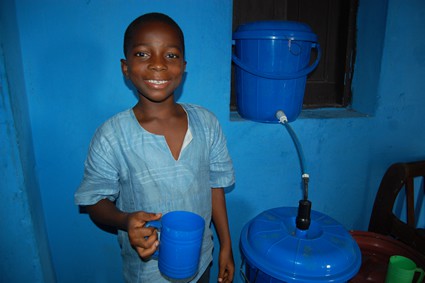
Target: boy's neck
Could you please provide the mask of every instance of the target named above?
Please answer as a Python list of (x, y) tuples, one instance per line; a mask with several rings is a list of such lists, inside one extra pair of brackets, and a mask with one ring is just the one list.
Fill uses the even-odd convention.
[(140, 101), (132, 108), (135, 114), (139, 121), (139, 122), (153, 120), (166, 120), (181, 115), (183, 110), (180, 104), (173, 101), (169, 102), (164, 102), (158, 103), (150, 102)]
[(171, 152), (174, 159), (178, 160), (180, 153), (188, 127), (188, 118), (186, 113), (182, 106), (173, 101), (172, 103), (166, 102), (156, 103), (141, 101), (132, 109), (140, 125), (147, 131), (153, 134), (164, 136), (167, 144)]

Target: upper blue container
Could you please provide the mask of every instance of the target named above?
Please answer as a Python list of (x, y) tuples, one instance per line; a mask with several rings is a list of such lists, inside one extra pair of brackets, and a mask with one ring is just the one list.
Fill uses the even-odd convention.
[[(236, 66), (235, 71), (237, 104), (239, 113), (243, 118), (260, 122), (277, 123), (275, 115), (278, 110), (284, 111), (289, 122), (294, 121), (301, 112), (305, 89), (306, 76), (315, 69), (320, 59), (320, 49), (316, 36), (307, 24), (289, 21), (261, 21), (240, 25), (233, 35), (235, 47), (235, 53), (232, 58)], [(309, 66), (312, 48), (317, 48), (318, 52), (316, 60)]]
[(264, 211), (245, 225), (242, 231), (240, 241), (242, 253), (247, 263), (246, 274), (247, 278), (251, 283), (280, 282), (346, 282), (357, 274), (361, 265), (361, 252), (356, 242), (345, 228), (335, 220), (317, 211), (311, 211), (311, 224), (309, 229), (305, 231), (297, 230), (296, 225), (297, 207), (281, 207)]

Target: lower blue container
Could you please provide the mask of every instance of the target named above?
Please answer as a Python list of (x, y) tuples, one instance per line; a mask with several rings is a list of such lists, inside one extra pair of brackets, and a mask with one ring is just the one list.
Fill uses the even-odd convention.
[[(289, 122), (296, 119), (301, 112), (305, 90), (306, 80), (308, 74), (315, 69), (320, 59), (320, 49), (317, 39), (317, 35), (313, 33), (310, 27), (303, 23), (288, 21), (261, 21), (240, 25), (233, 35), (235, 47), (235, 52), (232, 59), (235, 64), (235, 79), (236, 95), (238, 112), (243, 118), (259, 122), (278, 123), (275, 115), (278, 110), (284, 110)], [(310, 55), (313, 48), (318, 48), (317, 59), (310, 65)]]
[(309, 230), (301, 231), (296, 228), (297, 207), (280, 207), (263, 212), (246, 224), (242, 230), (240, 244), (245, 263), (245, 277), (251, 283), (312, 282), (346, 282), (357, 274), (361, 265), (361, 253), (357, 243), (343, 226), (333, 219), (319, 212), (311, 211), (311, 224)]

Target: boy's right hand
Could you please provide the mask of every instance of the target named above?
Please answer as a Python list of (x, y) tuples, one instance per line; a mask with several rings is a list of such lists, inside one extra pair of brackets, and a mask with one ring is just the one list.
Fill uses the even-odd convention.
[(159, 220), (162, 215), (159, 213), (150, 213), (139, 211), (140, 212), (129, 213), (127, 217), (127, 230), (129, 239), (132, 246), (143, 260), (148, 259), (156, 250), (159, 244), (157, 232), (154, 227), (146, 227), (146, 223), (149, 221)]

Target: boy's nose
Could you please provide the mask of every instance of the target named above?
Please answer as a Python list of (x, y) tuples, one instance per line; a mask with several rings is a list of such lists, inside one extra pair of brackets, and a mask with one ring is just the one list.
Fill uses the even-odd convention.
[(152, 58), (150, 63), (149, 66), (150, 69), (158, 71), (166, 69), (166, 65), (163, 58), (160, 56), (156, 56)]

